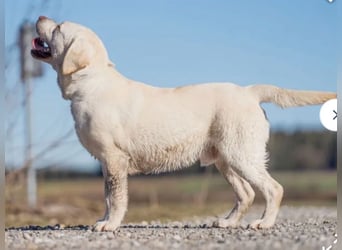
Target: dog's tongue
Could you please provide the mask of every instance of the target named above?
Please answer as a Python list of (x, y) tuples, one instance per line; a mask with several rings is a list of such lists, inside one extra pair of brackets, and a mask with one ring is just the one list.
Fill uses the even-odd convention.
[(44, 48), (44, 44), (43, 40), (40, 39), (42, 38), (36, 37), (38, 38), (34, 38), (32, 41), (32, 48), (38, 50), (43, 50)]

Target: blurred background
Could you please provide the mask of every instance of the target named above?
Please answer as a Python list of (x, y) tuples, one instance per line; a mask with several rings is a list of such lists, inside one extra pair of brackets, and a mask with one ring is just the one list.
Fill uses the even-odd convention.
[[(32, 26), (41, 14), (61, 22), (66, 20), (76, 22), (93, 29), (103, 41), (116, 68), (125, 76), (160, 87), (175, 87), (181, 85), (205, 82), (233, 82), (243, 86), (258, 83), (274, 84), (285, 88), (336, 91), (337, 73), (336, 39), (337, 21), (337, 7), (325, 0), (281, 1), (220, 1), (198, 0), (99, 1), (63, 0), (56, 1), (42, 0), (28, 1), (12, 0), (5, 3), (5, 24), (6, 110), (6, 227), (33, 224), (93, 224), (104, 212), (102, 172), (99, 164), (81, 146), (75, 134), (68, 101), (63, 100), (56, 82), (56, 74), (50, 66), (40, 64), (29, 57)], [(283, 109), (270, 105), (263, 105), (271, 125), (271, 135), (268, 147), (270, 154), (269, 171), (285, 188), (284, 204), (295, 205), (336, 206), (336, 133), (325, 130), (319, 120), (319, 106)], [(234, 195), (230, 187), (218, 173), (214, 167), (202, 168), (195, 164), (186, 170), (154, 176), (134, 176), (129, 178), (130, 203), (125, 222), (135, 222), (145, 220), (178, 220), (192, 216), (219, 215), (233, 207)], [(264, 203), (259, 193), (256, 198), (256, 205)]]

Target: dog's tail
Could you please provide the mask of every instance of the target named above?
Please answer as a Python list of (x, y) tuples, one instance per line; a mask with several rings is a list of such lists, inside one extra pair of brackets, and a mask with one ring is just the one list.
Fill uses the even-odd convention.
[(314, 105), (321, 104), (331, 99), (335, 99), (337, 97), (336, 93), (331, 92), (309, 91), (296, 90), (286, 89), (281, 88), (271, 85), (253, 85), (248, 87), (259, 99), (259, 103), (271, 102), (283, 108), (289, 107), (309, 105)]

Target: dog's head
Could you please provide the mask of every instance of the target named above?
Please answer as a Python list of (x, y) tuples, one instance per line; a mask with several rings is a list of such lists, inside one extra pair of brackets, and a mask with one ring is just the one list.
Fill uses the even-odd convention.
[(101, 41), (94, 32), (87, 28), (78, 24), (70, 22), (65, 22), (58, 24), (53, 20), (44, 16), (40, 16), (37, 21), (36, 25), (36, 29), (39, 36), (32, 41), (32, 46), (31, 55), (35, 58), (43, 61), (52, 65), (57, 72), (63, 75), (69, 75), (74, 73), (89, 66), (100, 67), (108, 65), (109, 61), (107, 53), (105, 48)]

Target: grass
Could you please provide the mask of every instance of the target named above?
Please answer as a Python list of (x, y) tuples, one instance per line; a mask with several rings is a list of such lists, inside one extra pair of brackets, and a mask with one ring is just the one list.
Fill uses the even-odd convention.
[[(129, 179), (129, 208), (124, 222), (134, 222), (156, 220), (178, 220), (194, 216), (216, 215), (224, 213), (233, 206), (234, 196), (231, 189), (222, 176), (214, 174), (205, 175), (183, 176), (159, 176), (133, 177)], [(80, 224), (92, 224), (103, 215), (104, 207), (103, 182), (102, 178), (85, 179), (40, 180), (38, 187), (38, 205), (36, 209), (31, 209), (26, 206), (26, 192), (24, 182), (6, 186), (6, 227), (19, 226), (30, 224), (40, 225), (55, 224), (75, 225)], [(300, 205), (327, 205), (336, 206), (336, 191), (337, 185), (336, 172), (276, 172), (271, 175), (284, 186), (285, 192), (283, 204)], [(257, 192), (256, 203), (264, 204), (261, 196)]]

